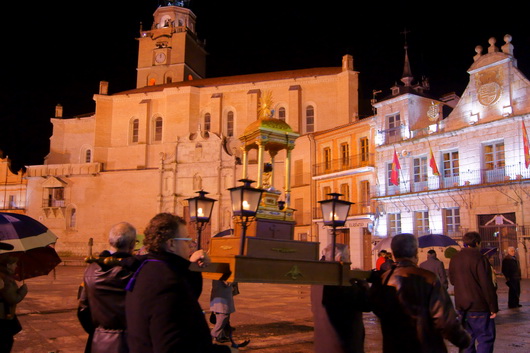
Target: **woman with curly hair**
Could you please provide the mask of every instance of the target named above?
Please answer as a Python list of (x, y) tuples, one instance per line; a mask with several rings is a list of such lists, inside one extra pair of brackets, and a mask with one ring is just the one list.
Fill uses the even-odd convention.
[(128, 332), (128, 345), (131, 353), (170, 352), (204, 353), (235, 352), (233, 348), (213, 344), (208, 325), (198, 301), (202, 287), (201, 273), (189, 271), (190, 262), (204, 263), (206, 254), (200, 250), (194, 252), (196, 245), (188, 235), (185, 221), (181, 217), (167, 213), (161, 213), (153, 217), (144, 231), (144, 244), (148, 252), (145, 259), (131, 280), (126, 298), (126, 312)]

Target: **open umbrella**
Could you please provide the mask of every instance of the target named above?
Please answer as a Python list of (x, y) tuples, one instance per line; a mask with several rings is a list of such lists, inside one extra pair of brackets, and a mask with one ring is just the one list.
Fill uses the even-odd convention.
[(418, 237), (418, 244), (419, 248), (435, 247), (439, 247), (458, 246), (457, 242), (448, 236), (441, 234), (431, 234)]
[(9, 252), (9, 256), (18, 257), (17, 267), (13, 277), (17, 280), (20, 281), (35, 277), (46, 275), (50, 273), (62, 260), (51, 246), (45, 246), (24, 251), (14, 252)]
[[(8, 213), (0, 213), (0, 241), (13, 246), (13, 249), (9, 252), (24, 251), (35, 248), (43, 247), (56, 242), (57, 236), (50, 231), (46, 226), (34, 219), (28, 216), (22, 214)], [(0, 250), (0, 254), (4, 252), (4, 250)]]
[(391, 247), (389, 246), (391, 245), (392, 237), (386, 237), (376, 244), (372, 250), (372, 251), (377, 252), (378, 252), (381, 250), (385, 250), (390, 251)]
[(22, 280), (48, 274), (54, 268), (61, 262), (61, 260), (54, 248), (48, 245), (56, 242), (57, 236), (41, 223), (30, 217), (22, 214), (8, 213), (0, 213), (0, 241), (13, 249), (7, 250), (5, 246), (0, 247), (0, 257), (4, 254), (8, 254), (19, 259), (17, 269), (14, 275), (15, 279)]

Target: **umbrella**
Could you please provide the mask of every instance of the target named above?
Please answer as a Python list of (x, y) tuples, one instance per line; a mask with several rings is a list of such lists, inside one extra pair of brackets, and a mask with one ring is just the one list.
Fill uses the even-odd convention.
[[(28, 216), (22, 214), (8, 213), (0, 213), (0, 241), (13, 246), (12, 252), (29, 250), (34, 248), (43, 247), (56, 242), (57, 236), (50, 231), (46, 226), (34, 219)], [(0, 254), (5, 252), (4, 250), (0, 250)]]
[(19, 281), (39, 276), (47, 275), (52, 270), (62, 261), (56, 252), (55, 249), (50, 246), (45, 246), (24, 251), (8, 252), (9, 256), (16, 257), (18, 258), (17, 267), (14, 276), (15, 279)]
[(381, 241), (376, 244), (372, 250), (373, 251), (378, 252), (381, 250), (385, 250), (389, 251), (391, 247), (390, 247), (392, 239), (392, 237), (386, 237), (388, 238), (383, 238)]
[(418, 244), (419, 248), (435, 247), (439, 247), (458, 246), (457, 242), (448, 236), (441, 234), (431, 234), (418, 237)]
[(489, 257), (494, 255), (498, 252), (498, 248), (496, 247), (484, 247), (486, 248), (481, 248), (480, 252), (484, 255)]

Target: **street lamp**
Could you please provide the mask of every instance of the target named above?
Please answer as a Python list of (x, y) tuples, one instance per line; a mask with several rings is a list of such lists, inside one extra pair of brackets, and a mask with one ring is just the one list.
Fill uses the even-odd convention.
[(237, 187), (229, 188), (231, 197), (233, 216), (235, 217), (239, 217), (242, 225), (242, 232), (240, 242), (240, 255), (244, 255), (244, 249), (246, 232), (248, 225), (256, 215), (258, 207), (260, 203), (263, 191), (262, 189), (258, 189), (251, 186), (254, 181), (247, 179), (238, 180), (244, 184)]
[(336, 230), (337, 227), (342, 227), (345, 223), (349, 212), (350, 206), (354, 203), (347, 201), (337, 199), (343, 194), (337, 193), (330, 193), (327, 195), (332, 197), (326, 200), (318, 201), (321, 205), (321, 207), (324, 223), (325, 226), (329, 226), (333, 228), (332, 241), (332, 261), (335, 261)]
[(189, 206), (190, 217), (190, 221), (196, 223), (197, 235), (197, 244), (199, 250), (201, 247), (201, 237), (202, 231), (206, 226), (210, 220), (214, 204), (217, 200), (209, 198), (205, 196), (208, 192), (202, 190), (197, 192), (199, 195), (195, 197), (187, 199)]

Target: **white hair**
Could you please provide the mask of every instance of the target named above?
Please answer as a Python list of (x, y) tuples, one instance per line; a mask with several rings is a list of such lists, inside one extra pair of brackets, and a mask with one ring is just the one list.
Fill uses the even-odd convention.
[(114, 248), (119, 251), (129, 251), (133, 249), (136, 241), (136, 230), (134, 226), (127, 222), (120, 222), (112, 227), (109, 233), (109, 244)]

